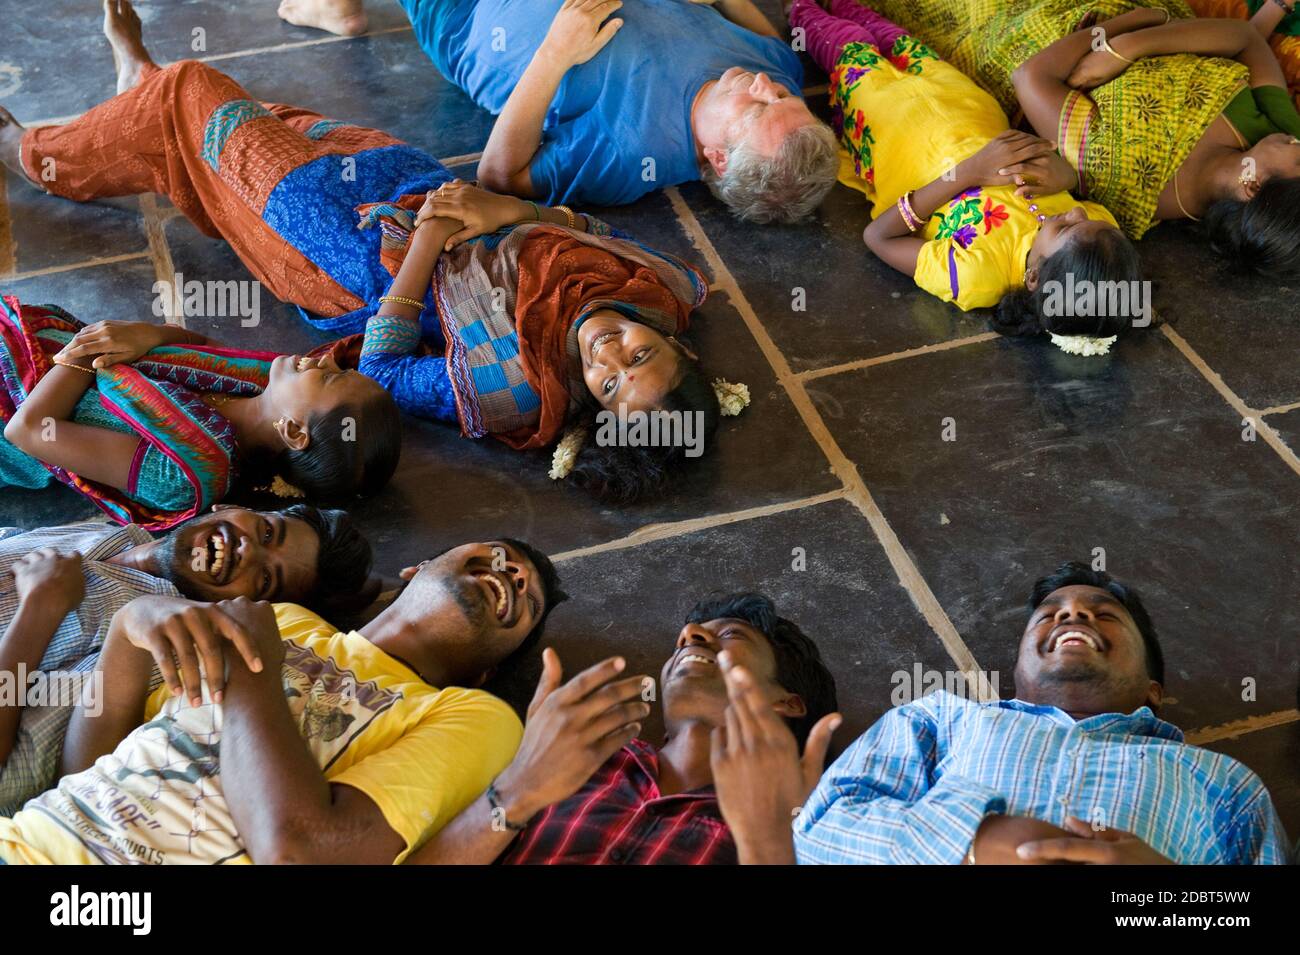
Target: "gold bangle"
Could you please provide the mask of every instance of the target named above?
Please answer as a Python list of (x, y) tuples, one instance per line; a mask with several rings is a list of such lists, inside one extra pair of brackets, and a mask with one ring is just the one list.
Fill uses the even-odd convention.
[(424, 310), (424, 303), (414, 299), (402, 296), (392, 295), (384, 295), (379, 298), (380, 304), (389, 302), (406, 305), (422, 311)]
[(572, 229), (576, 228), (576, 217), (572, 210), (568, 207), (564, 205), (561, 205), (554, 207), (556, 210), (561, 211), (565, 214), (568, 228)]
[(96, 369), (86, 367), (67, 360), (55, 355), (52, 360), (55, 364), (70, 368), (76, 369), (92, 375), (97, 375)]
[(1114, 57), (1128, 64), (1132, 65), (1135, 61), (1127, 58), (1118, 53), (1109, 42), (1110, 41), (1103, 36), (1102, 41), (1104, 50)]

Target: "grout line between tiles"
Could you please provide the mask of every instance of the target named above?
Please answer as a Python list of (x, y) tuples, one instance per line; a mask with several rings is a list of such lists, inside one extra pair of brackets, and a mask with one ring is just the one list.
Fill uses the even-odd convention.
[(684, 231), (706, 260), (721, 290), (725, 291), (744, 321), (814, 439), (843, 483), (847, 498), (867, 519), (903, 587), (919, 611), (937, 635), (957, 667), (964, 672), (980, 699), (996, 698), (971, 652), (877, 505), (858, 472), (837, 444), (801, 382), (793, 375), (785, 358), (763, 325), (701, 225), (677, 188), (671, 187), (666, 193)]
[(482, 157), (482, 151), (447, 158), (439, 159), (438, 162), (446, 167), (473, 162), (477, 162)]
[(1229, 722), (1218, 726), (1206, 727), (1184, 733), (1187, 742), (1199, 746), (1225, 739), (1232, 739), (1255, 732), (1289, 724), (1300, 720), (1300, 710), (1291, 709)]
[(174, 210), (161, 209), (154, 194), (141, 194), (139, 202), (143, 216), (144, 229), (149, 248), (149, 256), (154, 267), (155, 279), (171, 289), (171, 295), (163, 297), (165, 323), (185, 328), (184, 309), (176, 307), (181, 299), (181, 290), (174, 286), (175, 269), (165, 232), (165, 223), (174, 217)]
[(7, 275), (3, 277), (8, 282), (13, 282), (85, 268), (97, 267), (146, 258), (150, 257), (148, 251), (137, 252), (87, 260)]
[(853, 371), (900, 360), (943, 351), (998, 339), (1002, 336), (995, 332), (987, 332), (952, 340), (930, 344), (871, 358), (856, 360), (822, 368), (811, 369), (796, 373), (792, 377), (801, 382), (806, 382), (824, 377)]
[(1271, 415), (1279, 415), (1300, 409), (1300, 402), (1294, 402), (1292, 403), (1275, 406), (1258, 411), (1260, 417)]
[(801, 509), (847, 498), (845, 488), (805, 498), (731, 512), (672, 522), (653, 524), (638, 529), (627, 536), (602, 543), (549, 555), (555, 563), (625, 549), (656, 541), (674, 538), (699, 531)]
[(1212, 370), (1204, 360), (1181, 335), (1167, 324), (1161, 326), (1161, 331), (1192, 365), (1243, 419), (1250, 418), (1254, 423), (1256, 434), (1276, 452), (1293, 472), (1300, 476), (1300, 459), (1284, 442), (1278, 432), (1262, 419), (1261, 413), (1252, 410), (1223, 380), (1220, 375)]

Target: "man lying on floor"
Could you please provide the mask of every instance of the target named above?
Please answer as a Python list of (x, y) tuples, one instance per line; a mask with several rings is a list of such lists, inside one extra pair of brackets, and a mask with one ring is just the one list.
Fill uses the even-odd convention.
[(420, 44), (440, 71), (478, 104), (498, 116), (478, 164), (478, 176), (489, 189), (547, 201), (616, 205), (633, 202), (655, 189), (701, 179), (740, 217), (754, 222), (797, 221), (812, 212), (833, 185), (838, 171), (837, 144), (831, 129), (812, 115), (801, 95), (803, 72), (797, 56), (751, 0), (717, 0), (713, 3), (664, 0), (401, 0)]
[[(1256, 775), (1234, 759), (1185, 743), (1181, 731), (1154, 715), (1162, 699), (1163, 661), (1155, 630), (1136, 591), (1085, 564), (1068, 563), (1034, 585), (1015, 673), (1016, 698), (983, 704), (941, 691), (891, 710), (829, 767), (795, 825), (794, 841), (800, 863), (1133, 863), (1228, 864), (1285, 862), (1289, 847), (1268, 793)], [(777, 837), (771, 814), (750, 813), (756, 829)], [(782, 774), (791, 779), (800, 771), (787, 755)]]
[[(69, 726), (59, 786), (28, 802), (12, 819), (0, 819), (0, 859), (7, 863), (389, 863), (401, 860), (473, 800), (509, 761), (519, 742), (522, 727), (510, 706), (475, 687), (539, 636), (547, 613), (563, 598), (552, 564), (521, 541), (505, 540), (459, 546), (402, 573), (410, 582), (393, 603), (359, 631), (343, 633), (299, 606), (237, 599), (207, 605), (160, 597), (139, 597), (115, 616), (98, 663), (105, 694), (100, 716), (79, 705)], [(197, 651), (192, 633), (220, 633), (232, 648), (224, 657), (225, 683), (219, 692), (199, 674), (222, 672), (223, 660)], [(156, 662), (168, 684), (150, 695), (148, 686)]]
[[(626, 662), (619, 656), (597, 664), (561, 685), (560, 661), (553, 649), (544, 650), (544, 671), (529, 711), (518, 754), (484, 792), (408, 861), (422, 863), (604, 864), (724, 864), (737, 862), (738, 849), (719, 810), (710, 763), (711, 737), (725, 722), (727, 692), (717, 659), (724, 649), (752, 674), (756, 695), (791, 739), (808, 740), (809, 760), (821, 771), (836, 707), (835, 684), (814, 643), (791, 621), (778, 616), (771, 600), (759, 594), (743, 593), (699, 602), (691, 612), (660, 675), (666, 740), (658, 748), (636, 737), (649, 710), (648, 677), (621, 675)], [(788, 839), (790, 810), (787, 806), (785, 824)]]
[(26, 531), (0, 527), (0, 673), (12, 680), (11, 693), (0, 687), (0, 816), (14, 814), (22, 804), (55, 784), (65, 732), (79, 685), (92, 673), (115, 613), (138, 596), (153, 595), (213, 601), (238, 597), (301, 603), (322, 613), (359, 608), (374, 598), (379, 582), (370, 587), (371, 547), (344, 512), (297, 505), (278, 511), (262, 512), (220, 504), (156, 539), (135, 524), (120, 527), (91, 522)]

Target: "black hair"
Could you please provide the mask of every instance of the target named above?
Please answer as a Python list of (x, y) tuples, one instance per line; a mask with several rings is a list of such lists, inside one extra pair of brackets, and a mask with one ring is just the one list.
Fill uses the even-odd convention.
[[(1133, 244), (1119, 229), (1109, 228), (1098, 232), (1089, 240), (1073, 239), (1039, 264), (1037, 288), (1031, 291), (1024, 285), (1006, 294), (997, 305), (990, 320), (992, 329), (1006, 336), (1030, 336), (1048, 332), (1060, 335), (1087, 335), (1106, 337), (1125, 333), (1136, 316), (1131, 309), (1115, 309), (1115, 314), (1094, 315), (1050, 314), (1058, 309), (1048, 307), (1052, 296), (1063, 288), (1103, 287), (1100, 283), (1133, 283), (1141, 280), (1140, 260)], [(1109, 312), (1111, 309), (1097, 308), (1093, 312)], [(1072, 284), (1066, 279), (1072, 275)]]
[[(654, 446), (600, 445), (595, 441), (597, 408), (591, 407), (588, 412), (586, 424), (589, 436), (577, 458), (570, 476), (573, 482), (606, 503), (625, 505), (664, 493), (690, 462), (700, 459), (687, 457), (685, 447), (669, 445)], [(662, 412), (700, 415), (702, 447), (708, 447), (716, 433), (722, 413), (715, 390), (698, 362), (683, 352), (682, 373), (655, 411)]]
[(699, 601), (686, 617), (686, 622), (700, 624), (712, 620), (727, 618), (743, 620), (766, 637), (773, 651), (776, 662), (776, 682), (785, 689), (800, 696), (807, 710), (804, 716), (787, 720), (802, 748), (812, 728), (822, 717), (838, 709), (834, 677), (826, 666), (816, 645), (794, 622), (778, 615), (772, 598), (755, 592), (738, 592), (724, 595), (711, 595)]
[(1108, 592), (1125, 607), (1137, 626), (1145, 647), (1146, 668), (1149, 678), (1163, 684), (1165, 672), (1163, 654), (1154, 626), (1137, 591), (1105, 572), (1092, 569), (1088, 564), (1077, 562), (1065, 562), (1051, 574), (1038, 579), (1033, 585), (1029, 603), (1031, 613), (1041, 605), (1050, 594), (1066, 586), (1079, 585), (1094, 587)]
[(284, 449), (273, 461), (271, 469), (314, 501), (329, 503), (373, 495), (387, 483), (396, 469), (401, 445), (401, 423), (397, 405), (387, 390), (376, 384), (372, 391), (358, 402), (349, 402), (312, 417), (308, 424), (309, 444), (303, 450)]
[(543, 635), (546, 620), (554, 608), (568, 599), (568, 594), (561, 589), (559, 575), (552, 561), (544, 554), (531, 545), (519, 539), (508, 537), (494, 538), (521, 552), (533, 565), (539, 575), (544, 595), (544, 607), (541, 615), (519, 646), (498, 665), (498, 671), (507, 668), (528, 654), (540, 641)]
[(381, 584), (379, 578), (371, 576), (373, 553), (370, 543), (357, 527), (347, 512), (340, 510), (323, 510), (307, 504), (296, 504), (278, 511), (283, 518), (301, 520), (313, 530), (320, 542), (316, 565), (315, 583), (306, 600), (308, 606), (330, 612), (353, 612), (371, 603), (378, 594)]
[(1248, 202), (1228, 198), (1214, 203), (1205, 214), (1202, 225), (1209, 238), (1212, 249), (1223, 258), (1230, 271), (1240, 274), (1258, 276), (1285, 282), (1300, 281), (1300, 177), (1280, 178), (1275, 177), (1262, 184), (1254, 197)]

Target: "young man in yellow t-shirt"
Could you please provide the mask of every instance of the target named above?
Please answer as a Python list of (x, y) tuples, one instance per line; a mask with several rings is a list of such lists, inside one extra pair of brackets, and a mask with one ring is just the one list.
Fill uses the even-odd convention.
[[(454, 548), (402, 573), (410, 582), (394, 602), (359, 631), (343, 633), (297, 605), (233, 600), (211, 605), (154, 596), (133, 601), (114, 619), (99, 665), (104, 680), (103, 713), (79, 707), (69, 728), (59, 786), (30, 801), (12, 819), (0, 819), (0, 859), (7, 863), (399, 862), (477, 797), (512, 758), (523, 729), (509, 706), (477, 688), (505, 661), (538, 638), (546, 615), (563, 597), (550, 561), (521, 542), (506, 539)], [(212, 692), (202, 675), (221, 666), (227, 674), (223, 690)], [(157, 663), (168, 685), (147, 691)]]

